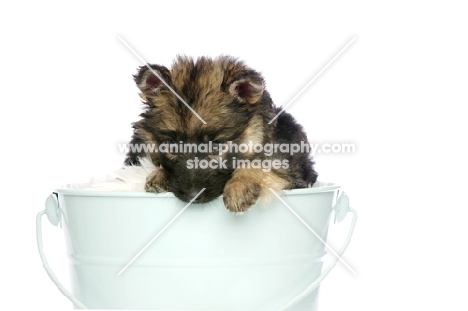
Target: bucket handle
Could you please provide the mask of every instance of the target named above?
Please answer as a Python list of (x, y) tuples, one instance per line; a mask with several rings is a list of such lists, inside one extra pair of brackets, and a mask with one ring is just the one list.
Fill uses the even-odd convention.
[(336, 254), (335, 258), (331, 262), (322, 272), (320, 276), (315, 280), (302, 292), (296, 296), (289, 302), (278, 310), (286, 310), (313, 292), (336, 265), (347, 248), (350, 242), (356, 225), (357, 219), (357, 211), (349, 207), (348, 203), (349, 201), (347, 195), (343, 192), (339, 198), (335, 212), (336, 217), (339, 215), (340, 220), (339, 218), (338, 222), (341, 221), (348, 212), (351, 212), (353, 215), (349, 231), (347, 236), (341, 247)]
[(55, 193), (53, 193), (47, 198), (46, 203), (46, 210), (41, 211), (37, 214), (36, 219), (36, 231), (37, 243), (39, 254), (43, 264), (43, 266), (51, 280), (56, 285), (60, 292), (70, 300), (77, 308), (82, 309), (89, 309), (78, 300), (60, 283), (55, 274), (51, 268), (47, 260), (43, 249), (42, 228), (42, 217), (45, 213), (48, 217), (50, 222), (55, 226), (59, 223), (60, 219), (60, 212), (57, 197)]

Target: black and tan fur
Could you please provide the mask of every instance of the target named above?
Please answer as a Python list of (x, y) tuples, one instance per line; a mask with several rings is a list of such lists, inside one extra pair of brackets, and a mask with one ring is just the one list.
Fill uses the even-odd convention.
[[(147, 143), (159, 145), (166, 142), (203, 143), (211, 142), (220, 143), (277, 143), (307, 142), (307, 138), (302, 128), (289, 113), (283, 112), (270, 126), (268, 122), (281, 110), (274, 106), (269, 94), (264, 88), (265, 82), (260, 74), (235, 58), (224, 56), (213, 58), (202, 57), (196, 60), (179, 56), (170, 69), (157, 65), (149, 65), (169, 85), (207, 122), (203, 124), (147, 67), (142, 66), (133, 78), (141, 91), (140, 95), (145, 105), (141, 120), (133, 124), (134, 130), (131, 144)], [(221, 195), (227, 209), (233, 212), (243, 212), (253, 205), (259, 197), (270, 193), (268, 187), (277, 190), (307, 187), (316, 181), (317, 175), (313, 168), (313, 163), (308, 153), (290, 154), (276, 153), (269, 157), (262, 153), (256, 154), (241, 153), (235, 154), (223, 154), (223, 159), (227, 159), (228, 169), (187, 169), (187, 161), (196, 157), (200, 159), (217, 157), (217, 154), (128, 153), (126, 159), (126, 164), (138, 165), (138, 158), (148, 156), (157, 168), (147, 179), (146, 191), (162, 192), (171, 191), (180, 199), (188, 202), (203, 188), (207, 188), (195, 202), (200, 203), (208, 202)], [(289, 160), (289, 169), (272, 169), (269, 173), (260, 169), (232, 168), (231, 161), (234, 156), (238, 159), (274, 159)]]

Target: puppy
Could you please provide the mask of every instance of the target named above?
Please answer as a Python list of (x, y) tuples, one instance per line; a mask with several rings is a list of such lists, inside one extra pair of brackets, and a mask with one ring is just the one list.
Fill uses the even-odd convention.
[[(125, 159), (125, 165), (139, 165), (139, 158), (149, 157), (157, 169), (148, 176), (145, 189), (149, 192), (171, 192), (182, 201), (189, 202), (204, 188), (203, 192), (195, 199), (193, 203), (206, 203), (222, 195), (226, 208), (233, 212), (245, 212), (261, 197), (270, 194), (269, 188), (278, 191), (311, 186), (317, 179), (310, 153), (308, 141), (304, 130), (289, 113), (283, 112), (273, 122), (269, 123), (282, 109), (275, 107), (269, 94), (265, 89), (265, 83), (262, 75), (239, 60), (228, 56), (213, 58), (203, 57), (196, 59), (179, 55), (170, 69), (159, 65), (142, 66), (133, 77), (145, 106), (140, 120), (133, 124), (134, 133), (130, 145), (147, 145), (145, 150), (130, 150)], [(301, 152), (291, 152), (293, 146), (301, 145)]]

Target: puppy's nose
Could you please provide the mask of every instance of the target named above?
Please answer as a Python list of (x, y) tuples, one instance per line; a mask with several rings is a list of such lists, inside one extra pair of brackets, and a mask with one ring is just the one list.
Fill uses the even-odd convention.
[[(197, 195), (199, 192), (199, 190), (190, 190), (185, 196), (188, 201), (192, 201), (190, 200), (194, 199), (193, 202), (196, 203), (200, 202), (203, 196), (203, 192), (198, 195), (198, 197)], [(197, 196), (196, 199), (195, 196)]]

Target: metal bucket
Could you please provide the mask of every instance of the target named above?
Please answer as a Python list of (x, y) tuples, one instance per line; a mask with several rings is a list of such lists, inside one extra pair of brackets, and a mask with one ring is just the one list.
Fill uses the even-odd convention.
[[(178, 310), (317, 310), (319, 284), (335, 265), (349, 243), (357, 218), (356, 212), (349, 208), (347, 195), (335, 184), (324, 184), (319, 187), (290, 190), (272, 197), (267, 204), (258, 203), (243, 215), (235, 215), (226, 210), (221, 198), (203, 205), (195, 204), (188, 206), (169, 193), (157, 194), (138, 192), (90, 191), (67, 189), (56, 190), (46, 201), (46, 209), (37, 215), (37, 233), (39, 252), (47, 272), (60, 291), (79, 308), (103, 309)], [(48, 264), (43, 251), (41, 218), (45, 213), (53, 225), (62, 224), (67, 241), (67, 251), (70, 259), (73, 285), (71, 293), (58, 281)], [(331, 265), (322, 270), (322, 258), (327, 252), (326, 242), (332, 210), (340, 220), (350, 211), (354, 214), (348, 236), (340, 250), (333, 252)]]

